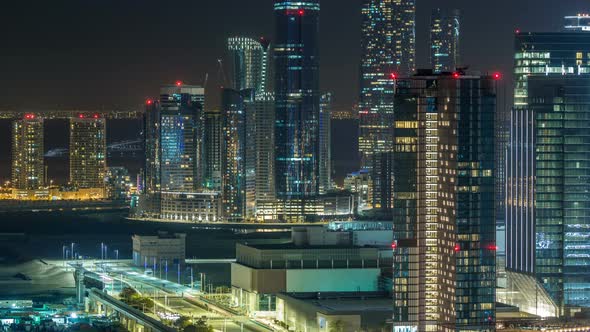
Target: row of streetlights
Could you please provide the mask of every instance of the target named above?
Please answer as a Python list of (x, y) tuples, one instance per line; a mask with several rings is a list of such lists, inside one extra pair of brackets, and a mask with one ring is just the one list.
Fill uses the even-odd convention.
[[(76, 255), (75, 248), (76, 244), (77, 243), (73, 242), (69, 245), (63, 245), (62, 248), (62, 260), (64, 261), (64, 265), (66, 264), (65, 263), (68, 259), (72, 260), (76, 260), (78, 256)], [(103, 242), (101, 242), (101, 260), (105, 260), (108, 259), (108, 246)], [(116, 260), (119, 260), (119, 249), (113, 250)]]

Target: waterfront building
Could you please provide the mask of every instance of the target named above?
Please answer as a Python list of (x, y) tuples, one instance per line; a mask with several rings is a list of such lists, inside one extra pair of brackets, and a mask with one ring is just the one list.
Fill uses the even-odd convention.
[[(590, 33), (578, 32), (539, 33), (517, 32), (515, 39), (515, 99), (510, 118), (510, 140), (507, 158), (506, 205), (506, 262), (508, 271), (531, 276), (531, 281), (536, 283), (532, 288), (547, 292), (562, 316), (572, 306), (590, 307), (590, 260), (588, 253), (590, 233), (586, 229), (586, 221), (590, 219), (590, 207), (585, 192), (590, 189), (587, 184), (587, 155), (590, 151), (590, 145), (585, 136), (590, 123)], [(543, 308), (538, 309), (538, 301), (531, 301), (523, 310), (545, 313)]]
[(72, 186), (79, 189), (96, 188), (105, 188), (105, 184), (104, 180), (106, 173), (106, 119), (99, 114), (95, 114), (91, 116), (87, 116), (82, 113), (77, 116), (70, 118), (70, 182)]
[(12, 154), (11, 187), (20, 190), (35, 190), (44, 186), (45, 182), (44, 147), (44, 123), (43, 119), (38, 117), (34, 114), (25, 114), (22, 119), (14, 121), (12, 125)]
[(206, 146), (205, 142), (213, 137), (206, 137), (205, 132), (206, 115), (203, 109), (205, 94), (204, 87), (187, 85), (177, 81), (177, 84), (162, 86), (159, 100), (147, 100), (146, 105), (144, 138), (146, 155), (144, 192), (133, 212), (134, 216), (168, 220), (191, 221), (220, 221), (217, 202), (211, 203), (208, 198), (203, 200), (200, 193), (214, 189), (214, 164), (207, 170), (203, 162), (215, 156), (215, 143)]
[(273, 93), (258, 93), (255, 97), (255, 102), (251, 105), (255, 119), (255, 147), (256, 151), (255, 158), (255, 202), (256, 210), (260, 203), (265, 202), (274, 201), (276, 197), (275, 192), (275, 108), (275, 99)]
[(164, 220), (184, 222), (219, 222), (223, 220), (221, 195), (216, 192), (163, 192), (158, 195), (159, 201), (158, 210), (159, 214), (157, 218)]
[(495, 329), (496, 244), (495, 240), (494, 119), (496, 108), (496, 80), (492, 77), (471, 76), (460, 72), (436, 75), (432, 70), (426, 70), (411, 78), (400, 80), (397, 87), (393, 175), (395, 179), (394, 194), (394, 329), (405, 329), (424, 331), (491, 331)]
[(222, 184), (222, 156), (223, 134), (223, 119), (222, 112), (217, 110), (205, 111), (205, 121), (204, 156), (203, 164), (204, 170), (204, 188), (212, 191), (221, 192)]
[(125, 200), (131, 196), (131, 190), (134, 185), (135, 184), (131, 181), (131, 177), (128, 170), (124, 167), (108, 167), (105, 179), (107, 192), (105, 196), (113, 200)]
[(257, 93), (263, 93), (269, 91), (270, 47), (270, 43), (266, 38), (255, 39), (243, 37), (232, 37), (228, 39), (228, 48), (230, 61), (232, 84), (231, 88), (238, 91), (248, 89), (252, 89)]
[(164, 191), (180, 191), (193, 192), (202, 187), (203, 164), (202, 166), (204, 130), (204, 87), (187, 85), (178, 82), (175, 84), (162, 87), (160, 91), (159, 118), (160, 177), (160, 189)]
[(321, 96), (320, 104), (319, 133), (320, 134), (319, 141), (320, 148), (319, 151), (319, 193), (324, 194), (331, 190), (332, 186), (331, 137), (331, 120), (332, 96), (329, 92)]
[(299, 211), (295, 219), (305, 219), (305, 203), (319, 193), (319, 126), (320, 104), (319, 81), (319, 23), (320, 7), (319, 0), (293, 1), (275, 0), (274, 4), (276, 41), (274, 45), (275, 77), (275, 101), (276, 105), (275, 130), (275, 181), (277, 198), (288, 203), (291, 199), (299, 205)]
[(459, 10), (446, 11), (440, 8), (436, 8), (432, 10), (430, 26), (430, 60), (431, 68), (436, 72), (452, 72), (456, 70), (459, 64), (460, 54), (460, 14)]
[(223, 134), (222, 165), (223, 174), (222, 175), (222, 188), (225, 219), (232, 221), (242, 221), (246, 216), (246, 208), (247, 204), (246, 195), (246, 179), (248, 171), (256, 172), (253, 170), (247, 170), (247, 164), (248, 159), (247, 152), (255, 152), (253, 148), (248, 148), (246, 140), (249, 133), (253, 134), (255, 129), (250, 127), (254, 124), (247, 120), (254, 120), (247, 114), (253, 111), (248, 105), (254, 101), (254, 90), (250, 89), (239, 91), (231, 89), (222, 89)]

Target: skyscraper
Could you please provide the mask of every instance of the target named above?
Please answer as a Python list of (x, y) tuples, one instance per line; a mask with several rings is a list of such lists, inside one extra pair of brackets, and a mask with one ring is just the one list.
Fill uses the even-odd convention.
[(145, 162), (144, 169), (145, 174), (143, 179), (144, 183), (144, 194), (154, 194), (159, 192), (161, 188), (160, 166), (161, 160), (161, 132), (160, 128), (161, 124), (159, 101), (157, 100), (148, 99), (145, 104), (143, 140), (144, 139)]
[(394, 189), (394, 326), (419, 331), (493, 331), (495, 327), (495, 233), (494, 148), (495, 80), (491, 77), (460, 75), (437, 75), (429, 71), (420, 72), (417, 76), (399, 81), (396, 98), (395, 142), (393, 163)]
[(254, 89), (249, 89), (238, 91), (231, 89), (222, 89), (222, 98), (223, 130), (222, 168), (223, 172), (222, 177), (222, 196), (226, 219), (232, 221), (242, 221), (246, 216), (246, 178), (247, 146), (246, 142), (248, 129), (247, 104), (253, 102), (254, 96)]
[(395, 57), (396, 45), (395, 32), (393, 28), (394, 20), (394, 3), (390, 0), (364, 0), (362, 6), (361, 46), (360, 87), (359, 117), (360, 123), (359, 148), (361, 156), (361, 168), (371, 169), (372, 154), (377, 153), (391, 151), (392, 144), (392, 131), (391, 124), (393, 120), (393, 86), (397, 68)]
[(33, 114), (25, 114), (22, 119), (13, 122), (12, 131), (12, 173), (11, 179), (13, 188), (31, 190), (37, 189), (44, 186), (45, 175), (44, 156), (44, 123), (42, 119)]
[(264, 37), (258, 40), (242, 37), (233, 37), (228, 39), (228, 48), (230, 60), (232, 83), (232, 88), (238, 91), (249, 89), (253, 89), (258, 93), (268, 92), (269, 77), (270, 43)]
[(275, 66), (276, 118), (275, 138), (276, 154), (275, 160), (276, 170), (276, 194), (280, 200), (301, 200), (300, 216), (304, 214), (305, 201), (319, 193), (319, 124), (320, 104), (319, 81), (319, 21), (320, 7), (319, 0), (293, 1), (275, 0), (274, 7), (276, 27), (276, 39), (274, 51)]
[(460, 52), (460, 14), (458, 10), (453, 10), (448, 12), (439, 8), (432, 9), (430, 28), (430, 63), (435, 72), (454, 72), (459, 64)]
[(332, 177), (331, 148), (331, 118), (332, 96), (329, 92), (321, 96), (320, 107), (320, 149), (319, 154), (320, 158), (319, 165), (319, 190), (320, 194), (324, 194), (330, 190), (332, 186)]
[(204, 145), (205, 138), (204, 87), (187, 85), (177, 81), (176, 84), (163, 86), (160, 90), (160, 100), (147, 100), (144, 118), (144, 132), (146, 159), (145, 170), (145, 189), (135, 212), (138, 216), (173, 220), (194, 221), (219, 221), (220, 204), (219, 193), (201, 193), (202, 189), (211, 189), (210, 177), (212, 173), (207, 173), (203, 164), (207, 155)]
[(548, 293), (563, 315), (565, 306), (590, 306), (590, 260), (588, 253), (590, 234), (586, 225), (590, 217), (590, 205), (587, 198), (589, 165), (587, 159), (590, 148), (586, 135), (590, 116), (590, 33), (578, 32), (544, 33), (520, 33), (515, 34), (515, 98), (511, 121), (507, 168), (506, 245), (507, 270), (534, 276), (540, 288)]
[(204, 188), (211, 190), (221, 192), (222, 184), (222, 155), (223, 133), (223, 119), (222, 112), (217, 110), (205, 112), (205, 136), (204, 143), (205, 155), (203, 163), (204, 165)]
[(82, 114), (70, 118), (70, 184), (79, 189), (90, 188), (105, 188), (106, 162), (106, 119), (99, 114), (89, 116)]
[[(416, 9), (415, 0), (390, 0), (392, 4), (393, 18), (393, 22), (394, 58), (395, 71), (397, 75), (406, 77), (412, 75), (415, 70), (415, 23)], [(385, 2), (388, 0), (382, 0)]]
[(270, 202), (275, 200), (275, 154), (274, 134), (275, 128), (275, 99), (273, 93), (260, 93), (255, 96), (255, 101), (252, 105), (255, 118), (255, 141), (256, 151), (255, 160), (256, 164), (255, 181), (255, 193), (256, 207), (262, 202)]
[(415, 68), (415, 0), (364, 0), (362, 8), (361, 65), (361, 89), (359, 105), (359, 149), (361, 157), (361, 168), (368, 170), (371, 178), (371, 186), (370, 191), (374, 192), (371, 204), (373, 208), (377, 208), (387, 213), (391, 202), (391, 185), (393, 180), (389, 174), (381, 174), (382, 170), (387, 170), (390, 158), (387, 154), (393, 152), (394, 90), (396, 79), (413, 75)]
[(159, 114), (159, 122), (158, 127), (160, 140), (159, 144), (160, 162), (160, 187), (162, 191), (194, 192), (202, 186), (203, 165), (204, 113), (203, 109), (204, 101), (204, 87), (185, 85), (180, 82), (175, 84), (162, 87), (160, 91)]

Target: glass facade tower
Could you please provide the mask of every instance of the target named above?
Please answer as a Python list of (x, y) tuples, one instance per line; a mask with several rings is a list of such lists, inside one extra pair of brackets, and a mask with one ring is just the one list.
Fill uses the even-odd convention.
[(332, 170), (331, 157), (331, 118), (332, 96), (329, 92), (321, 96), (320, 111), (320, 151), (319, 182), (319, 190), (320, 194), (326, 194), (331, 188), (332, 178), (331, 174)]
[(276, 25), (276, 39), (274, 51), (275, 67), (275, 92), (276, 114), (275, 138), (276, 154), (275, 158), (276, 172), (276, 193), (278, 198), (286, 201), (297, 200), (301, 202), (301, 214), (303, 215), (306, 200), (317, 195), (319, 191), (319, 126), (320, 104), (319, 81), (319, 25), (320, 5), (318, 0), (296, 1), (276, 0), (274, 6)]
[(361, 157), (361, 168), (368, 170), (371, 177), (371, 188), (373, 199), (370, 203), (371, 207), (389, 213), (391, 205), (391, 187), (393, 179), (389, 174), (385, 174), (390, 166), (391, 154), (394, 144), (393, 137), (394, 107), (394, 87), (396, 79), (400, 77), (407, 77), (413, 74), (415, 69), (415, 0), (363, 0), (362, 5), (360, 87), (359, 114), (359, 150)]
[(495, 258), (496, 248), (495, 235), (494, 126), (496, 83), (491, 77), (439, 75), (419, 71), (419, 75), (398, 82), (396, 98), (396, 116), (394, 133), (395, 143), (392, 168), (395, 180), (394, 193), (394, 327), (415, 329), (419, 331), (495, 331)]
[(459, 51), (460, 41), (460, 12), (457, 10), (446, 12), (438, 7), (432, 10), (430, 30), (430, 61), (431, 67), (436, 72), (454, 72), (459, 64), (460, 49)]
[(587, 202), (588, 182), (588, 158), (590, 146), (585, 134), (590, 125), (590, 34), (583, 32), (563, 32), (559, 33), (520, 33), (516, 34), (515, 75), (516, 81), (514, 107), (510, 117), (510, 138), (507, 158), (506, 253), (507, 268), (512, 271), (532, 275), (562, 310), (569, 305), (590, 306), (590, 260), (587, 253), (590, 246), (590, 234), (587, 230), (590, 217), (590, 206)]
[(253, 102), (254, 98), (254, 90), (250, 89), (239, 91), (231, 89), (223, 89), (222, 94), (223, 136), (222, 163), (223, 167), (222, 182), (222, 197), (224, 205), (226, 219), (230, 221), (240, 221), (244, 219), (246, 214), (246, 173), (247, 169), (246, 164), (248, 159), (247, 152), (248, 148), (247, 143), (247, 137), (249, 120), (247, 104)]
[(232, 88), (239, 91), (247, 89), (253, 89), (258, 93), (266, 92), (268, 90), (270, 47), (269, 41), (262, 37), (258, 40), (242, 37), (233, 37), (228, 39), (228, 47), (232, 77)]

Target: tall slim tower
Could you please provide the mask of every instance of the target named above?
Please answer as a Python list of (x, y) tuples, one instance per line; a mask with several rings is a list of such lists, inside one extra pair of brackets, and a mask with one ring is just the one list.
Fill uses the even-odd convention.
[(270, 42), (264, 38), (257, 40), (244, 37), (233, 37), (228, 39), (228, 48), (230, 60), (232, 83), (232, 88), (238, 91), (249, 89), (253, 89), (258, 93), (262, 93), (268, 91), (269, 79)]
[(275, 138), (275, 99), (273, 93), (260, 93), (255, 96), (255, 101), (252, 106), (254, 113), (256, 130), (255, 135), (256, 154), (255, 159), (256, 163), (255, 186), (255, 194), (256, 206), (261, 202), (267, 202), (272, 201), (276, 198), (275, 191), (275, 146), (274, 142)]
[(301, 215), (304, 214), (305, 201), (319, 193), (319, 125), (320, 103), (319, 80), (319, 23), (320, 7), (319, 0), (291, 1), (275, 0), (274, 8), (276, 24), (276, 41), (274, 51), (275, 64), (276, 120), (275, 142), (276, 150), (276, 192), (279, 199), (301, 201)]
[(399, 82), (396, 98), (395, 145), (393, 172), (395, 180), (394, 193), (394, 326), (412, 327), (419, 331), (495, 331), (495, 261), (496, 245), (495, 238), (494, 125), (496, 81), (491, 77), (443, 75), (435, 75), (429, 71)]
[(393, 144), (392, 138), (393, 106), (393, 86), (397, 69), (395, 57), (396, 52), (394, 24), (394, 4), (392, 0), (364, 0), (362, 6), (361, 47), (360, 86), (359, 119), (360, 123), (359, 146), (361, 157), (361, 168), (372, 169), (372, 154), (390, 151)]
[(160, 187), (162, 191), (177, 192), (194, 192), (202, 186), (203, 174), (202, 162), (203, 158), (204, 120), (204, 87), (185, 85), (180, 82), (175, 84), (162, 87), (160, 91), (159, 124), (159, 135), (160, 141), (159, 145), (160, 161)]
[(231, 89), (223, 89), (222, 96), (223, 132), (222, 167), (223, 171), (222, 178), (222, 186), (224, 209), (226, 219), (232, 221), (240, 221), (244, 219), (246, 215), (246, 165), (248, 158), (247, 153), (247, 137), (248, 127), (247, 104), (252, 102), (254, 98), (254, 90), (250, 89), (239, 91)]
[(407, 77), (413, 74), (415, 69), (415, 0), (364, 0), (362, 8), (361, 65), (361, 89), (359, 105), (359, 150), (361, 157), (361, 167), (369, 171), (371, 178), (371, 191), (374, 192), (372, 206), (388, 214), (391, 203), (391, 185), (393, 180), (390, 174), (384, 174), (391, 165), (391, 155), (394, 146), (393, 133), (394, 113), (394, 86), (397, 79), (401, 77)]
[(453, 10), (448, 12), (439, 8), (432, 9), (430, 28), (430, 63), (435, 72), (454, 72), (459, 64), (460, 52), (459, 48), (460, 44), (460, 14), (459, 10)]
[(326, 194), (331, 188), (332, 184), (331, 169), (332, 171), (331, 154), (331, 119), (332, 97), (331, 93), (326, 93), (321, 96), (320, 111), (320, 149), (319, 154), (320, 158), (319, 173), (319, 190), (321, 194)]
[(204, 187), (207, 189), (220, 192), (222, 187), (222, 156), (223, 134), (223, 119), (222, 112), (217, 110), (205, 111), (205, 136), (204, 143), (205, 155), (203, 163), (204, 165)]
[(80, 114), (78, 116), (70, 118), (70, 181), (73, 186), (77, 188), (105, 188), (104, 180), (106, 173), (106, 119), (99, 114), (95, 114), (91, 116)]
[(391, 0), (393, 7), (394, 55), (395, 66), (397, 75), (405, 77), (412, 75), (415, 71), (415, 64), (416, 60), (415, 49), (415, 23), (416, 9), (415, 0)]
[(12, 187), (18, 189), (34, 190), (44, 186), (44, 181), (45, 170), (44, 163), (44, 137), (43, 133), (44, 125), (43, 120), (34, 114), (25, 114), (23, 118), (13, 122), (12, 131)]

